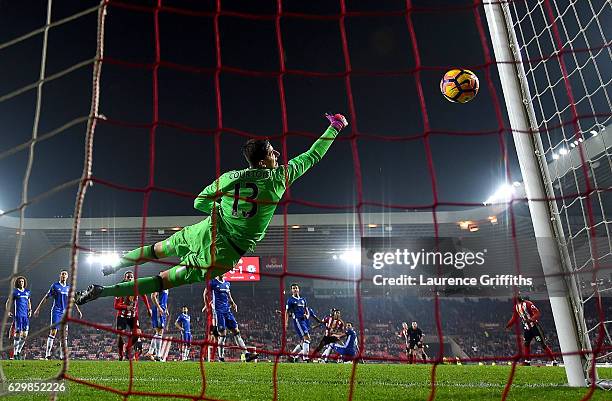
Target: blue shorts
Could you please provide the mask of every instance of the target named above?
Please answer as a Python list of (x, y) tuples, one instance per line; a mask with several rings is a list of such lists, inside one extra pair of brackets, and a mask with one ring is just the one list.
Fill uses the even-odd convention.
[(351, 357), (355, 357), (356, 352), (355, 348), (351, 347), (348, 347), (335, 344), (330, 345), (334, 351), (343, 356)]
[(192, 336), (190, 332), (183, 332), (182, 335), (182, 340), (188, 343), (190, 343), (192, 339)]
[(303, 338), (304, 336), (309, 334), (310, 326), (309, 320), (305, 319), (301, 320), (296, 318), (293, 318), (293, 320), (294, 328), (297, 334), (300, 338)]
[(165, 328), (166, 320), (166, 315), (165, 311), (160, 315), (157, 307), (153, 307), (152, 309), (151, 307), (151, 317), (152, 327), (155, 328), (161, 328), (161, 329)]
[(15, 330), (18, 332), (23, 331), (29, 331), (29, 319), (27, 315), (25, 316), (16, 316), (14, 319)]
[(63, 317), (64, 313), (64, 311), (52, 310), (51, 313), (51, 328), (54, 329), (59, 329), (61, 321)]
[(216, 311), (214, 315), (216, 322), (213, 322), (213, 325), (216, 326), (218, 331), (221, 331), (227, 328), (231, 330), (237, 329), (238, 325), (236, 319), (231, 311), (224, 312)]

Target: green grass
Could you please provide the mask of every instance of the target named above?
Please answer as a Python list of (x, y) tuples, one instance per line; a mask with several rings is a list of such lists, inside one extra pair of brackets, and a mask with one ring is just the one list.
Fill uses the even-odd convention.
[[(365, 401), (384, 400), (427, 400), (431, 390), (431, 365), (361, 364), (357, 366), (353, 400)], [(278, 400), (297, 401), (328, 401), (348, 399), (348, 395), (352, 364), (290, 364), (280, 363), (278, 367)], [(247, 364), (243, 363), (205, 363), (204, 367), (207, 381), (206, 396), (218, 399), (260, 401), (273, 399), (272, 363)], [(436, 400), (470, 401), (500, 399), (510, 372), (510, 366), (462, 366), (445, 365), (437, 367), (436, 386)], [(199, 364), (195, 362), (171, 362), (165, 363), (139, 362), (134, 364), (133, 391), (195, 395), (199, 394), (202, 383)], [(524, 401), (529, 400), (581, 400), (587, 393), (587, 389), (565, 387), (565, 369), (556, 367), (518, 367), (508, 399)], [(71, 376), (126, 392), (129, 384), (129, 363), (110, 361), (72, 361), (68, 372)], [(58, 361), (1, 361), (7, 380), (45, 379), (54, 376), (61, 369)], [(83, 385), (69, 382), (69, 392), (57, 398), (63, 400), (93, 401), (122, 400), (122, 396)], [(8, 400), (46, 400), (48, 395), (12, 395)], [(598, 390), (592, 396), (592, 400), (612, 400), (612, 393)], [(153, 396), (130, 396), (130, 400), (149, 400), (160, 399)], [(600, 369), (600, 376), (612, 378), (612, 369)]]

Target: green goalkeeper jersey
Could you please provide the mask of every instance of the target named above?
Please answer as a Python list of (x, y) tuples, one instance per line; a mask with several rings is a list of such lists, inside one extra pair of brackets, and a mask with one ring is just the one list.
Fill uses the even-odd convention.
[(226, 172), (202, 191), (194, 201), (194, 207), (203, 212), (212, 214), (214, 208), (216, 215), (213, 220), (216, 225), (218, 234), (228, 237), (239, 247), (245, 251), (252, 251), (258, 241), (262, 240), (272, 219), (278, 203), (288, 187), (314, 165), (321, 160), (338, 134), (337, 130), (330, 126), (312, 146), (309, 150), (291, 159), (287, 164), (274, 169), (258, 168), (251, 168)]

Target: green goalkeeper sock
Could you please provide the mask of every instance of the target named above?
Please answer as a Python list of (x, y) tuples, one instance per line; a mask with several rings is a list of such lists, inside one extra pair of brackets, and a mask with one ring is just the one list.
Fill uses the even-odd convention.
[(117, 269), (134, 266), (139, 260), (144, 259), (158, 259), (157, 255), (155, 254), (153, 245), (147, 245), (130, 251), (121, 257), (121, 258), (117, 263), (112, 266)]
[(184, 285), (190, 283), (189, 278), (190, 277), (188, 269), (184, 266), (178, 265), (168, 270), (168, 283), (170, 284), (170, 288), (172, 288)]
[(161, 291), (163, 288), (163, 283), (160, 276), (155, 276), (151, 277), (144, 277), (134, 281), (129, 281), (110, 286), (104, 286), (100, 296), (102, 297), (115, 296), (124, 296), (135, 295), (135, 290), (136, 282), (138, 285), (138, 294), (148, 294)]

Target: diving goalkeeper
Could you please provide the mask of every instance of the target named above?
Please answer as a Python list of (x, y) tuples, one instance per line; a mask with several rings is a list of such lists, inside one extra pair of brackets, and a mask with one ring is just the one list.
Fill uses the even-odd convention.
[(211, 215), (198, 223), (184, 228), (165, 240), (133, 250), (125, 254), (116, 264), (103, 267), (103, 274), (108, 275), (142, 262), (174, 256), (180, 258), (181, 264), (152, 277), (146, 277), (109, 286), (91, 285), (85, 290), (77, 293), (76, 304), (81, 305), (100, 297), (117, 297), (134, 295), (136, 285), (140, 294), (148, 294), (179, 286), (205, 281), (209, 272), (212, 278), (231, 270), (243, 255), (254, 250), (257, 243), (263, 239), (279, 202), (287, 188), (323, 157), (340, 131), (349, 124), (342, 114), (326, 115), (331, 124), (316, 142), (305, 152), (290, 160), (287, 165), (278, 166), (279, 154), (267, 140), (249, 139), (242, 150), (250, 168), (225, 173), (202, 191), (194, 201), (194, 208)]

